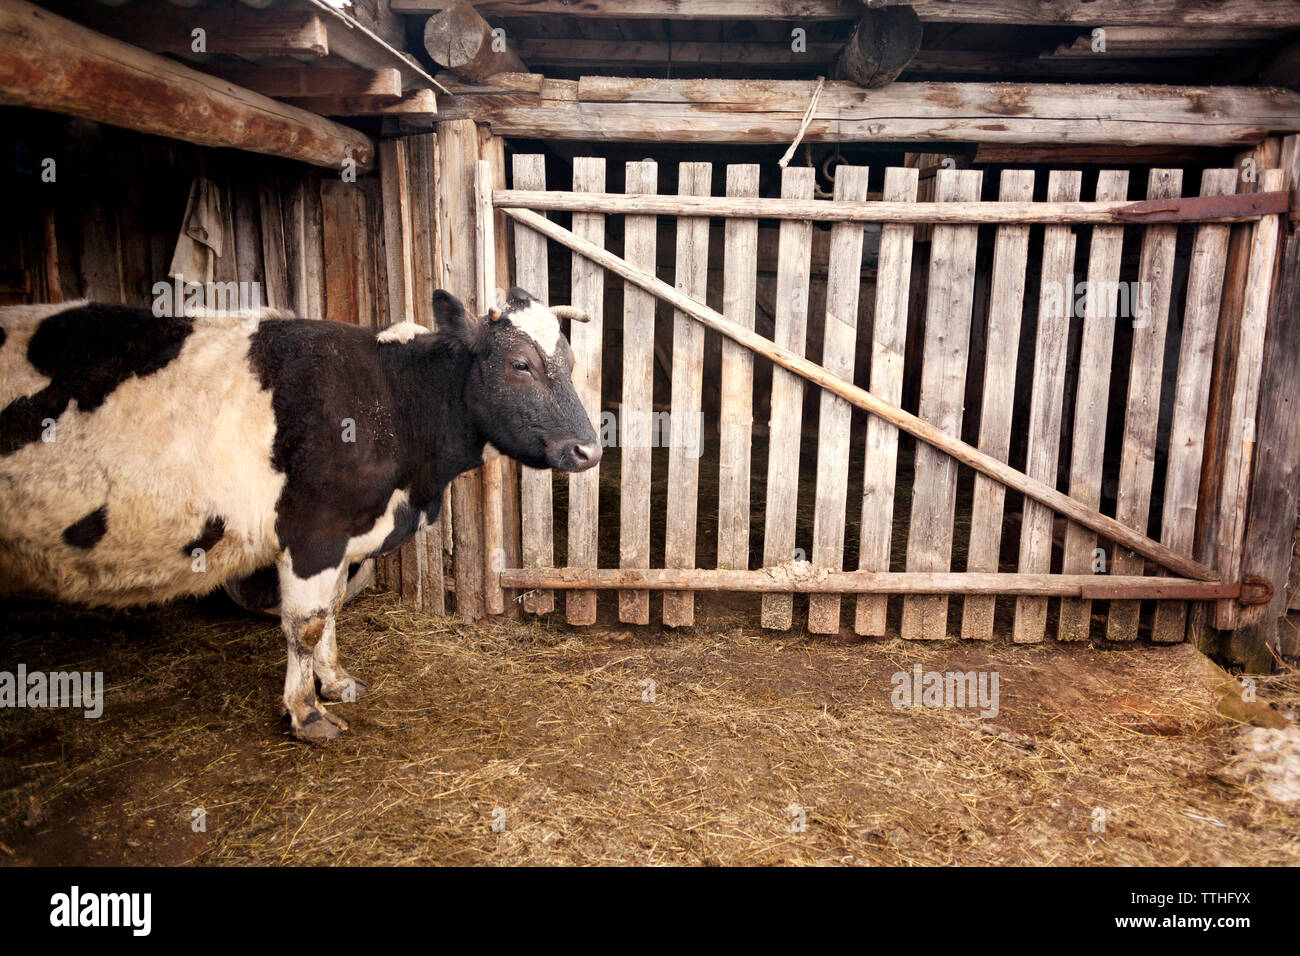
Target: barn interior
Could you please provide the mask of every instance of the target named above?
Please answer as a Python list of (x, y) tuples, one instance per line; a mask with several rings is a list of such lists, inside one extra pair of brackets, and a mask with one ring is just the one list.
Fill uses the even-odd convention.
[[(219, 594), (183, 605), (108, 614), (25, 597), (4, 599), (0, 670), (27, 661), (105, 672), (119, 703), (97, 722), (55, 711), (6, 712), (0, 727), (0, 861), (8, 863), (365, 863), (1297, 863), (1296, 804), (1279, 802), (1240, 757), (1242, 727), (1282, 735), (1300, 712), (1300, 429), (1294, 425), (1300, 274), (1294, 192), (1300, 170), (1300, 1), (803, 0), (585, 0), (190, 0), (0, 1), (0, 139), (8, 214), (0, 234), (0, 305), (85, 299), (153, 306), (182, 262), (222, 289), (295, 314), (376, 328), (411, 319), (432, 329), (432, 291), (448, 287), (481, 314), (527, 269), (549, 303), (595, 302), (600, 310), (593, 420), (618, 422), (628, 399), (629, 315), (649, 311), (649, 411), (673, 415), (682, 362), (699, 365), (699, 478), (679, 486), (668, 446), (632, 460), (613, 435), (591, 492), (562, 474), (540, 480), (503, 461), (457, 479), (438, 524), (360, 573), (374, 583), (344, 610), (339, 630), (373, 693), (345, 707), (355, 730), (324, 758), (297, 750), (267, 707), (283, 654), (276, 624)], [(731, 339), (710, 327), (695, 358), (680, 354), (682, 311), (551, 237), (539, 259), (505, 192), (729, 196), (730, 170), (754, 168), (752, 195), (777, 204), (790, 169), (808, 169), (815, 199), (830, 206), (844, 171), (865, 167), (865, 203), (884, 202), (892, 170), (914, 170), (917, 203), (938, 203), (942, 183), (977, 173), (970, 201), (997, 208), (1010, 172), (1031, 172), (1029, 201), (1051, 204), (1061, 171), (1078, 172), (1073, 200), (1142, 203), (1176, 170), (1175, 198), (1212, 196), (1217, 171), (1232, 170), (1236, 195), (1291, 193), (1288, 211), (1173, 206), (1167, 220), (1073, 220), (1065, 276), (1085, 280), (1109, 222), (1115, 280), (1135, 293), (1150, 280), (1148, 230), (1166, 228), (1168, 316), (1154, 358), (1122, 311), (1105, 359), (1092, 359), (1081, 305), (1060, 340), (1056, 436), (1047, 485), (1070, 497), (1090, 427), (1090, 509), (1219, 572), (1213, 591), (1097, 534), (1102, 566), (1146, 578), (1146, 588), (1043, 601), (1046, 639), (1018, 639), (1025, 591), (950, 591), (935, 641), (916, 641), (904, 619), (919, 590), (880, 594), (880, 628), (862, 630), (849, 588), (831, 624), (816, 626), (818, 593), (795, 592), (785, 627), (769, 627), (770, 594), (699, 577), (691, 616), (673, 618), (677, 589), (650, 587), (644, 610), (630, 614), (616, 586), (565, 590), (541, 570), (741, 571), (754, 577), (778, 563), (767, 545), (774, 418), (799, 405), (788, 526), (801, 559), (815, 551), (828, 435), (847, 466), (838, 495), (842, 534), (834, 569), (913, 574), (918, 478), (938, 454), (900, 426), (882, 567), (866, 558), (872, 417), (857, 405), (841, 425), (816, 384), (777, 401), (779, 362), (752, 360), (741, 518), (721, 498), (737, 452), (724, 436)], [(778, 342), (788, 223), (809, 224), (805, 356), (826, 366), (837, 348), (851, 385), (872, 392), (887, 220), (858, 222), (854, 337), (828, 343), (842, 221), (796, 219), (773, 208), (747, 219), (716, 211), (704, 226), (697, 301), (732, 319), (731, 224), (754, 224), (752, 329)], [(998, 340), (998, 272), (1008, 220), (976, 219), (970, 227), (968, 341), (947, 403), (958, 410), (952, 438), (985, 449), (989, 382), (1010, 375), (1005, 464), (1032, 474), (1042, 301), (1055, 222), (1028, 220), (1015, 338)], [(947, 548), (927, 572), (1019, 574), (1033, 517), (1042, 576), (1077, 573), (1076, 520), (1030, 513), (1037, 500), (1008, 485), (993, 541), (976, 557), (983, 472), (954, 465)], [(1224, 277), (1213, 304), (1190, 513), (1176, 532), (1165, 518), (1199, 243), (1220, 226)], [(928, 420), (925, 373), (954, 233), (934, 219), (911, 225), (897, 409)], [(912, 668), (1001, 671), (1007, 701), (1000, 719), (928, 710), (922, 723), (891, 705), (889, 675)], [(553, 206), (544, 215), (573, 234), (600, 220), (604, 247), (630, 259), (632, 215)], [(683, 288), (682, 213), (651, 216), (654, 278)], [(645, 467), (649, 540), (641, 564), (623, 561), (629, 475)], [(686, 489), (693, 502), (692, 559), (674, 559), (668, 527)], [(987, 602), (991, 640), (962, 640), (971, 597)], [(1242, 400), (1253, 429), (1239, 498), (1223, 490), (1240, 462)], [(1146, 433), (1137, 509), (1129, 513), (1131, 436)], [(499, 806), (519, 807), (520, 825), (503, 834), (479, 825)], [(1107, 840), (1092, 830), (1095, 806), (1122, 808)], [(1106, 395), (1099, 423), (1077, 421), (1100, 380)], [(811, 838), (788, 829), (790, 806), (811, 808)], [(1255, 366), (1240, 358), (1251, 315), (1260, 329)], [(1235, 676), (1254, 674), (1261, 702), (1242, 705)], [(1278, 234), (1266, 269), (1257, 251), (1267, 222)], [(657, 166), (652, 190), (628, 181), (646, 160)], [(1244, 514), (1234, 539), (1222, 527), (1227, 505)], [(550, 561), (529, 544), (544, 523)], [(210, 814), (211, 830), (191, 828), (195, 806)]]

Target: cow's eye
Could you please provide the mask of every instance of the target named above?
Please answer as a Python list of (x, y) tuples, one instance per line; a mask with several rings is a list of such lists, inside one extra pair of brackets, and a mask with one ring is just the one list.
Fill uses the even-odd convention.
[(528, 373), (530, 370), (527, 362), (522, 360), (515, 360), (512, 366), (514, 370), (523, 373)]

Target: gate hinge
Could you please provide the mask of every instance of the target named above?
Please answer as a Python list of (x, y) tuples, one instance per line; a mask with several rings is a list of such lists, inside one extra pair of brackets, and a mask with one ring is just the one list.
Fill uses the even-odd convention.
[(1261, 605), (1269, 603), (1273, 596), (1273, 587), (1271, 582), (1267, 579), (1257, 575), (1246, 575), (1242, 577), (1238, 602), (1244, 606)]

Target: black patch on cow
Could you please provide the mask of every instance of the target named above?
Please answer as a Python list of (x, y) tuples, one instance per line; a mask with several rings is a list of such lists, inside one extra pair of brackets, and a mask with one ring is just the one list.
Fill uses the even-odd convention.
[(116, 305), (91, 304), (62, 311), (42, 320), (28, 343), (27, 358), (34, 369), (51, 380), (41, 391), (17, 399), (0, 411), (0, 456), (8, 455), (40, 438), (44, 419), (56, 419), (75, 401), (80, 412), (94, 411), (119, 386), (134, 376), (146, 376), (163, 369), (178, 356), (193, 327), (193, 320), (182, 317), (156, 317), (146, 308)]
[(105, 535), (107, 528), (106, 516), (107, 518), (106, 504), (86, 515), (63, 530), (62, 535), (64, 542), (70, 546), (89, 550), (95, 546)]
[(219, 516), (208, 518), (200, 535), (182, 547), (181, 552), (183, 556), (190, 557), (195, 549), (201, 549), (205, 552), (209, 550), (224, 537), (225, 529), (225, 519)]
[(393, 529), (378, 549), (372, 556), (385, 555), (399, 548), (414, 535), (418, 528), (421, 512), (417, 509), (413, 508), (406, 502), (402, 502), (394, 511), (393, 519), (394, 523)]
[(5, 342), (7, 337), (7, 334), (4, 328), (0, 327), (0, 348), (3, 348)]

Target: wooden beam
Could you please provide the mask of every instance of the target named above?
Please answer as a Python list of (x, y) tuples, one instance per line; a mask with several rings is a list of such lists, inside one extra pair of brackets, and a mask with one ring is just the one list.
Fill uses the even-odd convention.
[(833, 78), (849, 80), (864, 88), (879, 89), (894, 81), (920, 49), (922, 34), (921, 22), (911, 7), (900, 6), (866, 10), (855, 26), (846, 44), (835, 57), (830, 74)]
[[(1256, 143), (1272, 131), (1300, 131), (1300, 93), (1274, 88), (1147, 86), (1092, 84), (896, 83), (868, 94), (851, 82), (827, 82), (803, 138), (815, 142), (969, 142), (1013, 145), (1080, 144), (1219, 146)], [(490, 124), (497, 135), (590, 141), (705, 143), (788, 143), (797, 135), (816, 85), (812, 82), (772, 80), (669, 80), (587, 76), (579, 81), (546, 81), (540, 94), (460, 95), (441, 105), (445, 117), (471, 117)]]
[(446, 92), (414, 59), (392, 45), (374, 31), (337, 7), (337, 0), (297, 0), (312, 8), (327, 25), (330, 53), (364, 69), (396, 68), (402, 73), (404, 91), (433, 88)]
[(467, 80), (481, 81), (497, 73), (522, 73), (528, 71), (519, 56), (510, 45), (499, 40), (493, 33), (493, 29), (469, 3), (457, 3), (442, 10), (427, 20), (424, 29), (424, 46), (430, 57), (437, 63)]
[(675, 67), (693, 64), (728, 64), (767, 66), (790, 66), (810, 70), (817, 64), (829, 63), (843, 43), (808, 41), (806, 48), (795, 52), (788, 37), (778, 42), (640, 41), (526, 37), (512, 41), (522, 59), (534, 67), (553, 66), (591, 67), (597, 64), (619, 65), (673, 63)]
[(402, 91), (400, 71), (393, 69), (369, 70), (350, 67), (264, 66), (212, 63), (205, 70), (236, 84), (274, 98), (325, 96), (384, 96), (394, 99), (400, 98)]
[[(1046, 25), (1210, 25), (1227, 23), (1285, 28), (1300, 26), (1300, 0), (1145, 0), (1141, 4), (1125, 0), (883, 0), (873, 0), (872, 7), (905, 2), (914, 6), (923, 22)], [(860, 0), (582, 0), (487, 0), (474, 4), (484, 14), (491, 17), (556, 15), (612, 19), (734, 19), (821, 20), (858, 19), (864, 6)], [(392, 10), (403, 13), (430, 13), (445, 6), (445, 0), (392, 0)]]
[(0, 104), (49, 110), (206, 146), (242, 149), (338, 169), (349, 156), (361, 171), (369, 169), (374, 163), (374, 144), (364, 134), (90, 30), (22, 0), (9, 0), (0, 7)]
[(286, 97), (284, 101), (322, 115), (349, 116), (377, 115), (410, 118), (434, 118), (438, 113), (435, 93), (431, 90), (425, 89), (408, 92), (397, 99), (391, 96), (326, 96)]
[(153, 52), (189, 57), (204, 54), (234, 55), (246, 58), (303, 56), (324, 57), (331, 53), (326, 22), (313, 12), (300, 10), (255, 11), (238, 8), (207, 8), (181, 9), (164, 6), (111, 8), (88, 5), (78, 16), (80, 21), (107, 34)]
[(493, 196), (494, 205), (543, 210), (634, 215), (713, 216), (732, 218), (807, 219), (818, 221), (971, 224), (1123, 224), (1161, 222), (1230, 222), (1249, 221), (1288, 212), (1290, 195), (1286, 190), (1209, 200), (1197, 197), (1155, 202), (1122, 200), (1041, 202), (1021, 201), (916, 202), (800, 200), (723, 196), (645, 195), (529, 190), (496, 190)]
[(598, 589), (635, 589), (673, 591), (697, 590), (760, 593), (787, 593), (966, 594), (1095, 597), (1216, 599), (1238, 597), (1242, 592), (1240, 585), (1209, 583), (1193, 579), (1116, 576), (971, 572), (891, 572), (827, 570), (806, 562), (752, 570), (696, 569), (618, 569), (550, 568), (508, 569), (501, 572), (502, 583), (512, 588)]
[(817, 364), (737, 324), (652, 275), (634, 268), (602, 247), (582, 239), (529, 209), (507, 209), (507, 214), (528, 227), (540, 232), (643, 288), (705, 325), (887, 422), (999, 482), (1018, 491), (1171, 570), (1199, 580), (1218, 581), (1218, 574), (1213, 569), (1176, 553), (1107, 516), (1086, 507), (1051, 486), (1034, 480), (1006, 464), (951, 436), (939, 428), (830, 373)]

